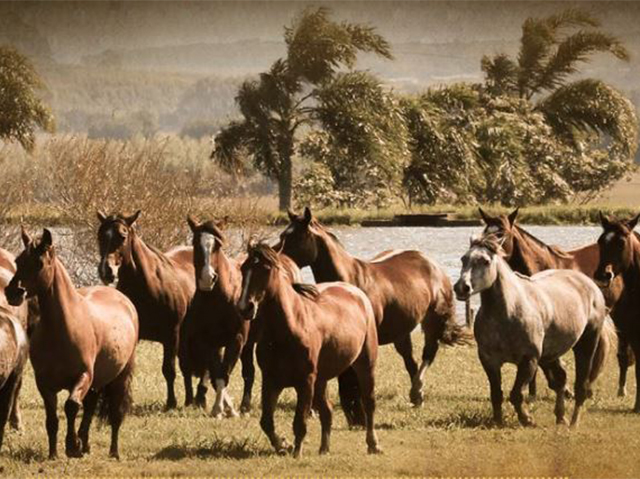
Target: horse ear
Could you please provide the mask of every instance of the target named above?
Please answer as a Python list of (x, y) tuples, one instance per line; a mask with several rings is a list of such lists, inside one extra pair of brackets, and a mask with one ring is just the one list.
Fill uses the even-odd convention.
[(304, 220), (307, 225), (311, 223), (311, 221), (313, 218), (312, 213), (309, 207), (305, 207), (304, 214)]
[(511, 226), (513, 226), (517, 218), (519, 211), (519, 207), (517, 207), (512, 213), (508, 215), (508, 219)]
[(125, 222), (126, 222), (128, 226), (132, 226), (137, 220), (141, 212), (141, 210), (137, 210), (134, 214), (130, 216), (125, 218)]
[(609, 228), (611, 226), (611, 222), (607, 215), (603, 214), (601, 210), (599, 212), (599, 217), (601, 225), (605, 230)]
[(639, 220), (640, 220), (640, 213), (633, 218), (627, 221), (627, 227), (632, 231), (634, 230), (637, 225)]
[(197, 222), (194, 219), (191, 215), (188, 215), (187, 218), (187, 222), (192, 232), (195, 232), (198, 226)]
[(489, 217), (480, 206), (478, 209), (481, 217), (484, 223), (487, 224), (489, 223), (490, 219)]
[(293, 211), (289, 209), (287, 212), (288, 214), (289, 219), (292, 223), (297, 217), (297, 216)]
[(44, 227), (40, 243), (38, 246), (39, 250), (45, 251), (49, 249), (53, 244), (53, 240), (51, 231), (49, 229), (45, 228)]
[(105, 213), (100, 210), (97, 210), (96, 215), (100, 222), (103, 223), (105, 222), (107, 217)]
[(480, 235), (476, 234), (478, 233), (473, 233), (470, 237), (470, 246), (472, 246), (480, 239)]
[(26, 230), (24, 226), (25, 225), (21, 225), (21, 238), (23, 242), (24, 247), (26, 248), (32, 243), (32, 239)]

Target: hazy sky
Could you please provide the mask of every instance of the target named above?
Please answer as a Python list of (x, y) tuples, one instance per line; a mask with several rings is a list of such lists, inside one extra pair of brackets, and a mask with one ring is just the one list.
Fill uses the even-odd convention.
[(486, 1), (420, 1), (404, 2), (372, 1), (331, 1), (327, 2), (281, 1), (192, 2), (182, 1), (140, 1), (76, 2), (55, 1), (51, 2), (0, 2), (0, 16), (16, 15), (47, 38), (58, 61), (74, 61), (87, 54), (97, 53), (106, 49), (133, 49), (142, 47), (236, 41), (246, 39), (281, 41), (283, 26), (290, 23), (296, 14), (306, 6), (326, 5), (332, 8), (336, 18), (373, 24), (393, 43), (419, 42), (427, 43), (467, 42), (519, 38), (521, 21), (531, 15), (545, 15), (573, 5), (591, 10), (601, 18), (605, 28), (624, 38), (640, 37), (640, 2), (558, 2)]

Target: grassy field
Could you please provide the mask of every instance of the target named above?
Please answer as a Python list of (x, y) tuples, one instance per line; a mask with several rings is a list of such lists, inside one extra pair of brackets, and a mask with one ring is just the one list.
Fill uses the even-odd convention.
[[(363, 431), (348, 430), (338, 406), (335, 411), (331, 455), (318, 457), (320, 421), (311, 418), (304, 458), (279, 457), (273, 453), (258, 424), (259, 409), (250, 415), (234, 419), (214, 420), (205, 411), (189, 408), (166, 413), (162, 411), (165, 388), (160, 371), (161, 349), (156, 343), (140, 343), (134, 385), (134, 406), (122, 429), (120, 447), (122, 461), (108, 460), (109, 428), (93, 426), (92, 454), (81, 459), (48, 461), (42, 402), (35, 388), (31, 369), (27, 374), (21, 400), (25, 429), (22, 433), (8, 432), (0, 459), (0, 471), (5, 475), (140, 476), (179, 475), (243, 476), (303, 475), (364, 476), (413, 475), (444, 476), (556, 476), (589, 477), (639, 477), (640, 469), (637, 452), (640, 448), (640, 416), (631, 414), (632, 397), (620, 398), (615, 397), (617, 372), (615, 357), (610, 358), (605, 373), (596, 387), (596, 399), (590, 401), (580, 429), (576, 431), (554, 425), (552, 393), (539, 385), (541, 397), (533, 406), (537, 427), (525, 429), (519, 426), (510, 404), (505, 404), (506, 426), (501, 429), (491, 427), (487, 382), (476, 355), (475, 347), (442, 348), (434, 365), (427, 373), (426, 400), (423, 408), (413, 409), (407, 400), (408, 384), (400, 358), (390, 346), (382, 348), (378, 369), (377, 398), (377, 428), (384, 455), (367, 456)], [(295, 399), (292, 391), (286, 391), (281, 398), (276, 420), (279, 430), (291, 438), (291, 424)], [(237, 402), (240, 396), (241, 381), (237, 370), (232, 380), (232, 393)], [(514, 378), (514, 367), (506, 367), (503, 382), (507, 394)], [(61, 420), (59, 447), (64, 452), (65, 423)], [(258, 376), (254, 405), (258, 403), (260, 381)], [(337, 390), (333, 383), (330, 396), (337, 402)], [(568, 369), (573, 377), (572, 363)], [(184, 398), (179, 387), (179, 399)]]

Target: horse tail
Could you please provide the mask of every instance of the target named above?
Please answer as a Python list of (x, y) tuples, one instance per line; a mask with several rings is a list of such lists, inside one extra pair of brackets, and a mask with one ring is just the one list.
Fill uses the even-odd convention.
[(440, 323), (433, 329), (441, 331), (437, 338), (439, 342), (447, 346), (460, 345), (468, 345), (473, 343), (474, 339), (473, 333), (468, 326), (462, 324), (457, 321), (455, 303), (452, 290), (447, 292), (443, 295), (442, 300), (437, 302), (434, 306), (433, 311), (434, 320)]
[(618, 335), (614, 324), (610, 316), (607, 316), (601, 330), (593, 361), (589, 379), (591, 383), (596, 380), (602, 371), (608, 356), (615, 353), (618, 348)]
[(135, 353), (132, 353), (131, 358), (117, 377), (100, 391), (99, 401), (97, 410), (98, 416), (102, 422), (108, 422), (113, 425), (115, 423), (120, 424), (130, 409), (132, 404), (131, 384), (132, 382), (135, 359)]

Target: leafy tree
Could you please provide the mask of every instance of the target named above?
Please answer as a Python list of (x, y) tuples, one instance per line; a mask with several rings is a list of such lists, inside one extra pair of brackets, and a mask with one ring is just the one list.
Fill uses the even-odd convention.
[(35, 129), (42, 128), (49, 131), (53, 129), (53, 118), (50, 112), (37, 95), (37, 91), (43, 87), (43, 83), (32, 65), (27, 58), (11, 47), (0, 46), (0, 139), (18, 141), (25, 149), (29, 150), (33, 148), (35, 140)]
[[(244, 167), (242, 163), (248, 156), (257, 168), (269, 177), (277, 181), (279, 188), (279, 205), (282, 210), (289, 208), (291, 202), (293, 159), (296, 148), (298, 133), (302, 126), (311, 127), (327, 122), (331, 106), (327, 103), (334, 99), (336, 91), (341, 90), (346, 101), (355, 101), (363, 96), (374, 95), (380, 92), (379, 86), (365, 76), (350, 76), (339, 70), (345, 68), (350, 71), (354, 66), (359, 52), (369, 52), (387, 58), (392, 58), (389, 44), (370, 27), (346, 22), (338, 23), (329, 19), (329, 10), (325, 8), (305, 10), (284, 33), (287, 54), (285, 58), (277, 60), (268, 71), (261, 74), (258, 79), (244, 82), (238, 92), (236, 99), (242, 118), (232, 122), (218, 133), (212, 155), (222, 165), (232, 171), (242, 171)], [(352, 88), (345, 87), (347, 82)]]

